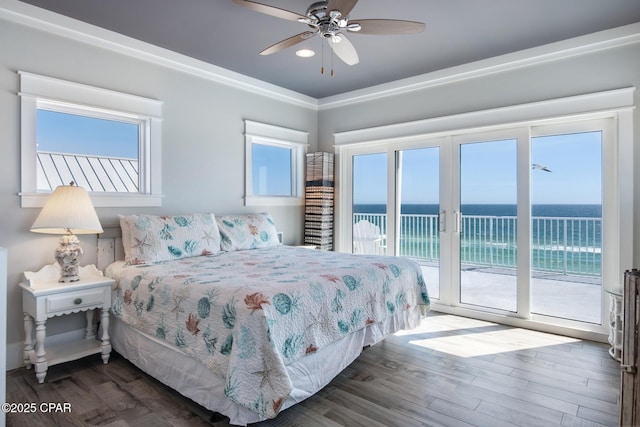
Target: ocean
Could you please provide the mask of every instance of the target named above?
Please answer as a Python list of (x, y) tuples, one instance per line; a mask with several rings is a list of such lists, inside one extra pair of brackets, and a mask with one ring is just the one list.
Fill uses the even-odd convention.
[[(566, 274), (597, 276), (601, 275), (601, 262), (602, 206), (589, 204), (575, 205), (538, 204), (532, 206), (531, 242), (532, 250), (532, 267), (535, 271), (556, 272)], [(515, 205), (487, 204), (461, 205), (462, 214), (460, 240), (462, 263), (471, 265), (510, 268), (516, 268), (517, 250), (517, 222)], [(438, 204), (403, 204), (401, 208), (400, 237), (400, 255), (433, 261), (439, 260)], [(364, 219), (377, 225), (382, 235), (386, 235), (386, 204), (360, 204), (354, 206), (354, 223)]]

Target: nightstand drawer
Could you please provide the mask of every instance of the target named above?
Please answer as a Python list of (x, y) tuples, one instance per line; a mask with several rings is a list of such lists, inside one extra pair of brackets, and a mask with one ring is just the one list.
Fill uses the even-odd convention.
[(104, 300), (104, 290), (94, 290), (96, 289), (83, 292), (75, 292), (71, 294), (63, 294), (58, 296), (54, 295), (47, 297), (46, 304), (46, 310), (48, 314), (53, 313), (77, 309), (89, 306), (103, 304)]

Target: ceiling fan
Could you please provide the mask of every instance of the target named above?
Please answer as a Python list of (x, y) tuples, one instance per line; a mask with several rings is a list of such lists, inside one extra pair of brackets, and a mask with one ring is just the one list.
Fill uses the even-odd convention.
[(385, 35), (418, 33), (424, 31), (425, 23), (412, 21), (385, 19), (373, 19), (351, 20), (349, 14), (359, 0), (332, 0), (318, 1), (311, 4), (304, 15), (253, 1), (247, 0), (232, 0), (237, 4), (257, 12), (283, 19), (307, 24), (311, 29), (283, 40), (263, 50), (260, 55), (269, 55), (302, 42), (318, 34), (326, 40), (336, 56), (348, 65), (355, 65), (360, 61), (355, 48), (345, 35), (347, 33)]

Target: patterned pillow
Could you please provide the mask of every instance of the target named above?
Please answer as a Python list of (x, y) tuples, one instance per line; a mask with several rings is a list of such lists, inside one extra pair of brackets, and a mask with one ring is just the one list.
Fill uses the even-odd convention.
[(119, 219), (120, 223), (122, 244), (124, 250), (125, 260), (129, 260), (131, 257), (130, 253), (131, 251), (131, 233), (129, 227), (129, 223), (126, 216), (122, 215), (119, 215)]
[(266, 213), (261, 213), (257, 214), (233, 215), (224, 216), (217, 218), (218, 225), (221, 236), (221, 249), (224, 251), (230, 251), (261, 248), (280, 245), (280, 243), (277, 235), (277, 231), (271, 215)]
[(120, 216), (123, 239), (123, 246), (125, 246), (125, 261), (132, 263), (149, 263), (205, 255), (214, 254), (220, 251), (220, 234), (214, 214), (201, 214), (182, 215), (172, 216), (138, 215)]

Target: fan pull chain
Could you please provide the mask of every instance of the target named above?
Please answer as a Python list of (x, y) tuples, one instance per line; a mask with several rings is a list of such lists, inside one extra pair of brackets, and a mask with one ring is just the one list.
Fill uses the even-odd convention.
[(331, 55), (331, 77), (335, 76), (334, 75), (334, 69), (333, 65), (334, 59), (335, 54), (333, 49), (331, 49), (332, 54)]
[[(325, 40), (321, 39), (321, 59), (322, 63), (321, 70), (321, 75), (324, 75), (324, 41)], [(331, 70), (330, 74), (332, 78), (334, 75), (334, 58), (335, 54), (333, 49), (329, 49), (331, 50)]]
[(321, 75), (324, 75), (324, 41), (321, 37), (321, 59), (322, 63), (321, 70)]
[(333, 77), (333, 57), (336, 56), (335, 52), (332, 48), (331, 51), (331, 77)]

